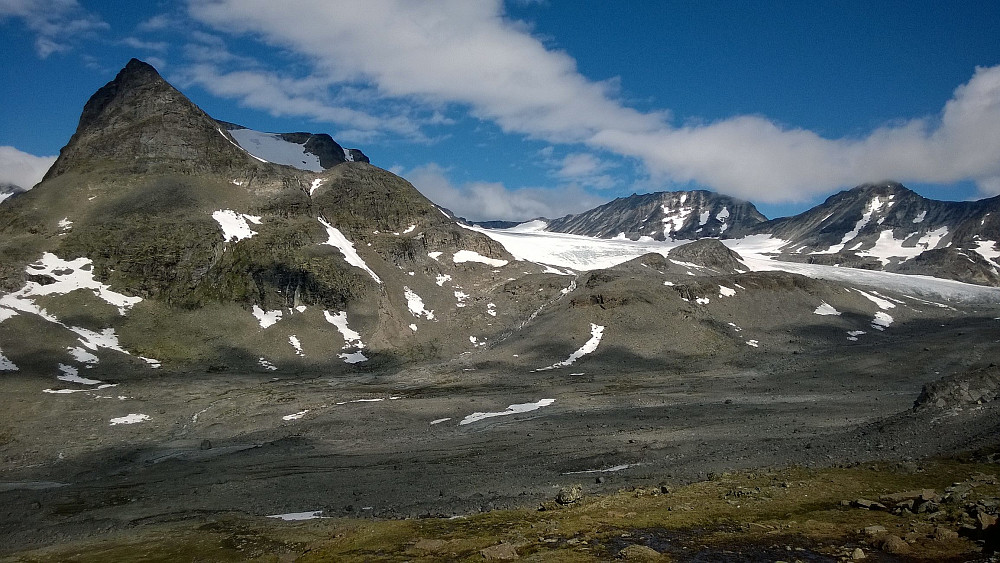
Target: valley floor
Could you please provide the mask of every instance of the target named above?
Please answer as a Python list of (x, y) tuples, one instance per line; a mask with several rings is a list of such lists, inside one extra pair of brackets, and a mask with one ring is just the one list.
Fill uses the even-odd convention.
[[(914, 464), (927, 457), (999, 446), (1000, 409), (993, 402), (959, 409), (910, 411), (924, 383), (989, 362), (998, 352), (995, 314), (957, 316), (940, 326), (898, 325), (886, 339), (837, 347), (797, 349), (791, 336), (789, 351), (652, 360), (607, 350), (564, 370), (532, 371), (537, 363), (488, 352), (387, 373), (332, 377), (317, 373), (269, 376), (196, 373), (121, 378), (116, 387), (92, 393), (44, 394), (50, 380), (15, 373), (0, 380), (7, 407), (0, 415), (0, 533), (4, 554), (94, 538), (124, 538), (180, 523), (181, 530), (231, 514), (239, 518), (301, 513), (318, 516), (375, 519), (465, 516), (504, 509), (532, 509), (555, 498), (561, 488), (580, 483), (587, 497), (628, 489), (693, 483), (741, 470), (772, 472), (786, 467), (817, 468), (878, 461)], [(941, 482), (965, 480), (966, 467)]]

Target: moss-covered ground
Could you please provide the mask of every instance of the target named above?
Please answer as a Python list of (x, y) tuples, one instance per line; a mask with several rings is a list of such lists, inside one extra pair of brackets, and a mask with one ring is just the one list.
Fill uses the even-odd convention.
[[(10, 556), (13, 561), (476, 561), (514, 557), (528, 561), (603, 561), (615, 559), (680, 561), (850, 561), (863, 554), (866, 561), (953, 561), (986, 560), (981, 542), (969, 536), (968, 507), (980, 500), (989, 505), (1000, 493), (994, 465), (951, 459), (912, 464), (885, 464), (819, 469), (798, 468), (717, 475), (708, 480), (675, 488), (667, 484), (657, 488), (625, 490), (606, 496), (587, 497), (565, 506), (550, 501), (538, 507), (491, 512), (450, 519), (433, 518), (384, 521), (336, 518), (291, 522), (233, 514), (169, 523), (153, 524)], [(933, 512), (892, 514), (888, 511), (862, 509), (845, 502), (915, 489), (933, 489), (944, 498)], [(906, 545), (889, 545), (888, 536), (896, 536)], [(966, 523), (962, 537), (955, 533)]]

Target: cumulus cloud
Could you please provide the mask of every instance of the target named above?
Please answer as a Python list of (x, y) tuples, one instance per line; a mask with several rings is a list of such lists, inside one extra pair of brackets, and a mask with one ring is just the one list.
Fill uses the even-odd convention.
[(109, 25), (98, 16), (82, 8), (76, 0), (0, 0), (0, 20), (11, 18), (19, 18), (36, 36), (35, 46), (38, 56), (44, 59), (54, 53), (64, 53), (71, 49), (74, 40), (78, 37), (109, 29)]
[[(366, 84), (376, 97), (438, 107), (445, 105), (498, 124), (504, 131), (554, 143), (580, 145), (638, 159), (652, 179), (701, 185), (744, 198), (773, 203), (804, 200), (865, 181), (891, 178), (903, 181), (949, 183), (972, 180), (985, 192), (996, 189), (1000, 166), (1000, 66), (976, 69), (969, 82), (958, 87), (938, 114), (891, 123), (863, 135), (829, 139), (809, 130), (781, 125), (765, 116), (739, 116), (707, 124), (675, 125), (668, 110), (641, 113), (618, 98), (616, 79), (598, 81), (582, 76), (570, 54), (550, 48), (531, 34), (529, 26), (505, 18), (502, 1), (443, 0), (432, 3), (397, 0), (369, 0), (363, 9), (347, 10), (324, 0), (300, 0), (292, 6), (267, 0), (189, 0), (189, 13), (197, 20), (227, 32), (249, 34), (303, 56), (328, 84)], [(588, 157), (580, 155), (557, 170), (557, 176), (588, 165)], [(270, 100), (279, 100), (289, 87), (278, 81)], [(337, 110), (329, 120), (351, 119), (349, 112)], [(312, 111), (317, 115), (330, 109), (321, 100)]]
[(592, 208), (605, 202), (587, 193), (576, 185), (564, 189), (526, 188), (510, 189), (497, 182), (469, 182), (455, 185), (448, 177), (446, 169), (434, 163), (430, 163), (407, 172), (397, 169), (423, 194), (433, 202), (449, 209), (457, 215), (472, 220), (524, 220), (539, 217), (554, 218)]
[(29, 189), (39, 182), (54, 162), (57, 156), (36, 156), (19, 150), (11, 146), (0, 146), (0, 184), (8, 183), (13, 184), (25, 189)]

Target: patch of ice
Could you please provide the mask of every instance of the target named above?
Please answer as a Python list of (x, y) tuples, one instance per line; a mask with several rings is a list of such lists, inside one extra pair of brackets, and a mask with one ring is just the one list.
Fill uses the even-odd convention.
[(248, 223), (260, 224), (261, 218), (257, 216), (253, 216), (239, 213), (232, 210), (226, 209), (224, 210), (218, 210), (212, 213), (213, 220), (216, 220), (223, 232), (223, 238), (225, 242), (236, 241), (252, 238), (257, 233), (251, 229)]
[(252, 311), (253, 316), (257, 319), (261, 328), (267, 328), (275, 324), (280, 321), (283, 313), (281, 310), (276, 310), (266, 311), (257, 305), (254, 305)]
[(735, 289), (720, 285), (719, 296), (720, 298), (725, 297), (731, 297), (736, 295), (736, 291)]
[(443, 286), (443, 284), (447, 282), (452, 280), (451, 276), (447, 274), (440, 274), (436, 276), (436, 284), (439, 286)]
[(569, 366), (585, 355), (592, 353), (596, 350), (602, 338), (605, 327), (597, 324), (591, 323), (591, 338), (580, 348), (571, 354), (568, 359), (543, 368), (539, 368), (533, 371), (545, 371)]
[(495, 267), (501, 267), (507, 265), (508, 261), (499, 259), (495, 259), (483, 256), (476, 252), (468, 250), (460, 250), (453, 255), (453, 262), (456, 263), (474, 262), (486, 264)]
[(290, 335), (288, 339), (290, 344), (292, 345), (296, 352), (296, 355), (300, 356), (304, 356), (302, 348), (301, 343), (298, 338), (294, 335)]
[(145, 414), (137, 413), (132, 413), (123, 417), (113, 418), (109, 421), (111, 426), (118, 425), (124, 425), (140, 423), (151, 419), (151, 417)]
[(355, 250), (353, 242), (348, 239), (336, 228), (322, 218), (318, 218), (319, 222), (323, 225), (326, 230), (328, 235), (328, 239), (324, 244), (333, 246), (339, 249), (348, 263), (365, 271), (378, 283), (382, 283), (381, 279), (368, 266)]
[(266, 516), (269, 518), (279, 519), (285, 521), (301, 521), (313, 519), (321, 519), (323, 511), (319, 510), (320, 511), (315, 511), (280, 514)]
[(279, 134), (260, 132), (248, 129), (233, 129), (228, 131), (241, 148), (256, 158), (268, 162), (291, 166), (303, 170), (314, 172), (320, 172), (324, 170), (317, 155), (306, 152), (304, 144), (295, 143), (282, 139)]
[(270, 362), (264, 357), (260, 357), (258, 360), (259, 365), (264, 368), (271, 371), (275, 371), (278, 369), (274, 364)]
[(530, 412), (554, 403), (556, 399), (542, 399), (534, 403), (515, 404), (509, 405), (505, 411), (497, 412), (476, 412), (465, 417), (459, 424), (464, 425), (495, 417), (511, 415), (521, 413)]
[(881, 331), (888, 327), (892, 324), (894, 319), (889, 315), (881, 311), (875, 313), (874, 318), (872, 322), (872, 327), (876, 329)]
[(293, 414), (282, 416), (282, 420), (288, 421), (300, 419), (311, 410), (307, 409)]
[(746, 342), (747, 345), (753, 347), (759, 347), (759, 343), (758, 340), (752, 339), (747, 341)]
[(404, 295), (407, 301), (407, 305), (409, 310), (413, 316), (418, 317), (424, 316), (428, 320), (434, 320), (434, 315), (433, 310), (426, 310), (422, 299), (408, 287), (404, 285)]
[(437, 419), (430, 422), (430, 425), (435, 425), (448, 421), (452, 419), (451, 417), (447, 417), (445, 418)]
[(819, 315), (831, 315), (838, 316), (842, 313), (838, 311), (833, 307), (825, 302), (821, 302), (821, 304), (814, 310), (814, 314)]

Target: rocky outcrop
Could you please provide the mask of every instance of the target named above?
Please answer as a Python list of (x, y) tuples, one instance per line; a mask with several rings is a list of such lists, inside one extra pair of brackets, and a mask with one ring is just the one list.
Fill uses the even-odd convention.
[(929, 408), (952, 408), (983, 403), (995, 400), (1000, 393), (1000, 368), (995, 363), (990, 366), (950, 375), (939, 380), (925, 385), (914, 404), (914, 409), (919, 410)]
[(715, 271), (721, 274), (732, 274), (745, 272), (750, 269), (742, 262), (742, 257), (737, 253), (731, 250), (719, 241), (715, 239), (704, 239), (682, 245), (671, 250), (668, 254), (668, 258), (675, 260), (696, 264)]

